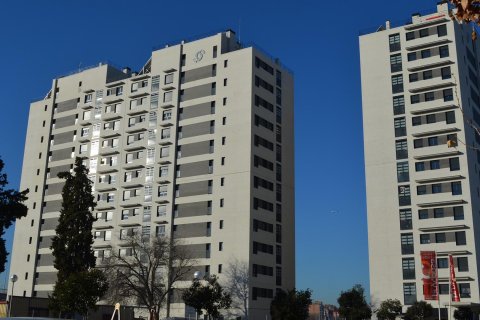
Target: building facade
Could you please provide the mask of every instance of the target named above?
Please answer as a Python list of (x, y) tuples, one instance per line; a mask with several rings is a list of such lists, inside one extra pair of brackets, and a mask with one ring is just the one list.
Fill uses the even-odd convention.
[[(415, 301), (424, 300), (420, 251), (436, 251), (438, 270), (440, 301), (443, 309), (449, 300), (449, 282), (448, 255), (452, 255), (462, 304), (479, 303), (479, 256), (477, 252), (480, 242), (479, 172), (480, 164), (480, 137), (474, 130), (480, 126), (479, 54), (478, 43), (471, 40), (471, 27), (453, 22), (449, 17), (447, 4), (439, 3), (436, 12), (426, 15), (414, 14), (410, 23), (395, 28), (388, 22), (374, 32), (360, 36), (365, 164), (367, 195), (368, 229), (371, 297), (373, 304), (394, 297), (407, 306)], [(438, 307), (437, 302), (432, 301), (433, 306)]]
[[(146, 236), (165, 236), (180, 239), (191, 251), (198, 264), (197, 271), (218, 275), (223, 279), (229, 263), (235, 259), (249, 264), (251, 276), (249, 309), (254, 318), (269, 314), (269, 304), (277, 288), (288, 289), (295, 287), (294, 200), (293, 75), (277, 61), (253, 47), (244, 47), (237, 40), (233, 31), (225, 31), (209, 37), (156, 50), (140, 72), (134, 73), (127, 68), (123, 70), (104, 64), (53, 80), (52, 88), (45, 99), (31, 103), (23, 167), (21, 189), (30, 188), (27, 217), (17, 221), (15, 233), (10, 274), (16, 273), (19, 279), (15, 284), (14, 295), (45, 297), (52, 291), (56, 278), (50, 246), (60, 212), (63, 181), (56, 176), (59, 172), (71, 170), (75, 156), (84, 157), (94, 188), (97, 205), (94, 213), (98, 219), (94, 224), (94, 251), (100, 263), (114, 249), (128, 255), (128, 248), (119, 248), (123, 238), (134, 230)], [(185, 316), (187, 308), (177, 299), (170, 304), (171, 316)]]

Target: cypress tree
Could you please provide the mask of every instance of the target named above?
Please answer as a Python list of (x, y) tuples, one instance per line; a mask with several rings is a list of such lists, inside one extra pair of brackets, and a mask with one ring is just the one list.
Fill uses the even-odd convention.
[[(95, 308), (95, 305), (107, 290), (107, 285), (104, 275), (98, 270), (94, 270), (96, 260), (92, 248), (93, 242), (92, 227), (95, 220), (92, 213), (96, 205), (92, 191), (92, 183), (88, 177), (88, 170), (83, 164), (81, 158), (77, 157), (75, 161), (74, 176), (69, 172), (58, 173), (58, 177), (66, 180), (62, 192), (62, 205), (60, 213), (59, 223), (56, 228), (56, 235), (52, 240), (52, 248), (54, 259), (54, 265), (58, 272), (53, 294), (50, 297), (50, 309), (61, 312), (77, 312), (83, 315), (87, 313), (89, 308)], [(80, 302), (79, 292), (83, 292)], [(84, 296), (86, 291), (89, 297)]]

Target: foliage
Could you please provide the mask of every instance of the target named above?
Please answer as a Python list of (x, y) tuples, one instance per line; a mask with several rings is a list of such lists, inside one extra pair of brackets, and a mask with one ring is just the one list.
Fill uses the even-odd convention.
[(232, 298), (232, 306), (237, 309), (241, 310), (244, 319), (248, 320), (248, 308), (249, 292), (250, 272), (249, 268), (248, 263), (234, 259), (228, 266), (226, 271), (227, 283), (227, 290), (230, 294)]
[(209, 319), (217, 319), (220, 315), (220, 309), (226, 309), (230, 308), (232, 301), (230, 294), (226, 292), (218, 282), (218, 278), (214, 275), (205, 276), (202, 281), (198, 279), (194, 279), (192, 285), (183, 292), (182, 299), (184, 300), (185, 304), (194, 308), (198, 314), (202, 314), (204, 310)]
[(102, 265), (105, 269), (110, 287), (107, 293), (107, 299), (114, 303), (118, 302), (131, 303), (133, 298), (135, 304), (139, 303), (147, 307), (150, 312), (150, 319), (159, 319), (160, 310), (162, 306), (173, 292), (175, 283), (185, 279), (192, 274), (194, 262), (184, 247), (174, 240), (166, 237), (149, 238), (135, 233), (129, 236), (123, 244), (123, 248), (128, 248), (130, 254), (121, 253), (116, 247)]
[(20, 192), (10, 189), (5, 189), (8, 183), (7, 177), (6, 173), (3, 173), (4, 163), (0, 157), (0, 273), (4, 272), (8, 254), (5, 245), (5, 240), (2, 238), (6, 230), (12, 225), (15, 220), (26, 216), (28, 209), (23, 203), (27, 200), (28, 189)]
[(302, 290), (298, 291), (294, 289), (286, 292), (282, 290), (277, 291), (276, 295), (271, 303), (270, 310), (271, 316), (273, 320), (304, 320), (308, 318), (309, 314), (309, 306), (312, 302), (311, 297), (312, 292), (308, 289), (304, 291)]
[[(472, 23), (480, 26), (480, 1), (476, 0), (450, 0), (450, 1), (456, 10), (455, 12), (451, 10), (449, 12), (450, 18), (459, 22)], [(476, 41), (477, 37), (477, 32), (475, 31), (475, 27), (473, 27), (472, 36), (472, 40)]]
[(371, 308), (367, 303), (364, 294), (364, 290), (361, 285), (357, 284), (349, 290), (341, 293), (340, 297), (337, 300), (339, 306), (339, 310), (340, 316), (348, 320), (355, 320), (370, 319), (372, 314)]
[[(105, 292), (107, 287), (106, 280), (104, 274), (94, 269), (96, 261), (92, 248), (93, 241), (92, 226), (95, 220), (92, 211), (96, 205), (92, 193), (91, 182), (88, 177), (88, 170), (83, 164), (81, 158), (77, 157), (75, 161), (74, 176), (69, 172), (59, 173), (58, 177), (66, 180), (62, 193), (62, 207), (60, 213), (59, 223), (56, 228), (56, 235), (52, 240), (52, 251), (54, 258), (54, 266), (58, 270), (57, 279), (50, 301), (51, 308), (59, 312), (77, 312), (84, 316), (89, 308), (96, 308), (96, 304)], [(95, 288), (91, 288), (93, 284), (97, 284)], [(83, 299), (78, 298), (80, 293)]]
[(455, 319), (460, 320), (469, 320), (473, 319), (473, 313), (470, 307), (464, 306), (460, 306), (455, 310), (453, 315)]
[(376, 313), (377, 313), (377, 318), (381, 320), (393, 320), (402, 313), (402, 306), (401, 302), (397, 299), (388, 299), (382, 302), (381, 302), (380, 306)]
[(430, 318), (433, 314), (433, 307), (428, 303), (424, 301), (420, 301), (416, 302), (407, 309), (404, 318), (407, 320), (422, 320), (428, 318)]

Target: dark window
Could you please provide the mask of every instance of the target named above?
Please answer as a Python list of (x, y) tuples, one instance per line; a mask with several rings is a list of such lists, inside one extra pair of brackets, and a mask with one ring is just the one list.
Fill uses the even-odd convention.
[(431, 160), (430, 163), (430, 168), (431, 170), (435, 170), (440, 169), (440, 161), (438, 160)]
[(411, 233), (407, 233), (405, 234), (401, 234), (401, 250), (402, 254), (412, 254), (414, 253), (413, 234)]
[(400, 117), (402, 118), (396, 118), (394, 119), (395, 137), (399, 137), (406, 136), (406, 122), (405, 117)]
[(408, 158), (408, 151), (407, 140), (399, 140), (395, 142), (396, 152), (396, 158), (399, 160)]
[(394, 75), (396, 76), (392, 76), (392, 92), (394, 93), (398, 93), (403, 92), (404, 88), (403, 87), (403, 76), (401, 75)]
[(443, 97), (445, 102), (449, 101), (453, 101), (453, 91), (450, 87), (450, 89), (444, 89), (443, 92)]
[(462, 193), (462, 191), (461, 182), (457, 181), (458, 182), (453, 182), (451, 183), (452, 195), (461, 195)]
[(449, 56), (449, 52), (448, 45), (443, 46), (439, 47), (439, 50), (440, 58), (448, 57)]
[(409, 180), (409, 169), (408, 162), (401, 162), (397, 163), (397, 181), (400, 182), (408, 182)]
[(416, 117), (412, 117), (412, 126), (417, 126), (422, 124), (422, 117), (420, 116), (414, 116)]
[(429, 244), (431, 243), (431, 239), (429, 234), (421, 234), (420, 237), (420, 243), (423, 244)]
[(415, 52), (410, 52), (412, 53), (408, 53), (407, 57), (408, 61), (415, 61), (417, 58), (417, 53)]
[(412, 95), (410, 96), (411, 104), (415, 104), (420, 102), (420, 95), (418, 94), (414, 95)]
[(401, 49), (400, 40), (400, 34), (397, 33), (389, 36), (389, 44), (390, 52), (398, 51)]
[(398, 54), (390, 56), (391, 73), (392, 72), (397, 72), (402, 71), (402, 59), (401, 54)]
[(449, 294), (449, 285), (447, 284), (440, 284), (438, 285), (439, 289), (439, 294), (443, 295), (448, 294)]
[(453, 111), (449, 111), (445, 113), (446, 119), (446, 123), (449, 124), (457, 122), (455, 120), (455, 112)]
[(412, 228), (412, 214), (411, 209), (404, 209), (400, 210), (400, 229), (403, 230), (411, 230)]
[(410, 190), (410, 186), (400, 186), (398, 187), (399, 201), (399, 205), (401, 206), (410, 205), (411, 203), (411, 197)]
[(424, 219), (428, 219), (429, 217), (428, 209), (420, 209), (418, 212), (419, 219), (423, 220)]
[(427, 190), (425, 185), (420, 185), (422, 186), (417, 186), (417, 195), (423, 195), (427, 193)]
[(457, 261), (457, 267), (459, 272), (467, 272), (469, 271), (468, 262), (468, 258), (466, 257), (458, 257), (456, 263)]
[(412, 30), (411, 32), (407, 32), (406, 35), (406, 40), (409, 41), (414, 40), (415, 38), (415, 34)]
[(419, 80), (418, 77), (418, 73), (413, 73), (409, 75), (409, 82), (415, 82)]
[(404, 114), (405, 112), (405, 105), (404, 96), (395, 96), (397, 97), (393, 97), (393, 105), (394, 115)]
[(423, 146), (423, 139), (415, 139), (414, 142), (414, 148), (422, 148)]
[(424, 171), (425, 169), (425, 163), (423, 162), (416, 162), (415, 164), (415, 168), (417, 172), (420, 171)]
[(437, 26), (437, 33), (438, 37), (445, 36), (447, 35), (447, 28), (445, 24)]
[(457, 157), (455, 158), (450, 158), (449, 161), (450, 171), (455, 171), (460, 170), (459, 158)]
[(451, 71), (450, 67), (445, 67), (441, 68), (441, 73), (442, 79), (450, 79), (451, 77)]
[(432, 194), (441, 193), (442, 191), (442, 184), (438, 183), (439, 184), (432, 184)]
[(455, 206), (457, 207), (453, 207), (454, 219), (455, 220), (463, 220), (464, 218), (464, 213), (463, 206)]
[(433, 78), (433, 74), (432, 70), (426, 70), (428, 71), (424, 71), (423, 74), (423, 80), (427, 80)]
[(415, 283), (404, 283), (403, 286), (404, 300), (404, 304), (407, 305), (411, 305), (417, 301), (416, 288)]
[(428, 140), (428, 145), (430, 146), (434, 146), (438, 145), (438, 137), (436, 136), (432, 137), (429, 137)]
[(449, 265), (448, 258), (438, 258), (437, 261), (437, 267), (440, 269), (445, 269), (449, 267)]
[(465, 231), (458, 231), (460, 232), (455, 232), (455, 235), (456, 245), (466, 245), (466, 236)]
[(429, 58), (431, 56), (431, 52), (430, 49), (426, 49), (421, 51), (421, 55), (422, 59), (427, 58)]
[(403, 280), (415, 279), (415, 263), (414, 258), (403, 258), (402, 261)]
[(442, 233), (436, 233), (435, 236), (435, 242), (438, 243), (445, 243), (446, 241), (446, 235), (443, 231)]
[(428, 124), (435, 123), (436, 121), (436, 115), (434, 114), (430, 114), (426, 116), (426, 121)]
[(420, 35), (420, 37), (425, 37), (429, 36), (429, 29), (427, 28), (423, 29), (420, 29), (419, 33)]
[(463, 298), (469, 298), (471, 297), (470, 284), (468, 283), (460, 283), (459, 285), (460, 297)]
[(442, 208), (435, 208), (434, 211), (434, 218), (443, 218), (444, 216), (444, 209)]
[(425, 95), (425, 101), (433, 101), (435, 98), (434, 92), (426, 92)]

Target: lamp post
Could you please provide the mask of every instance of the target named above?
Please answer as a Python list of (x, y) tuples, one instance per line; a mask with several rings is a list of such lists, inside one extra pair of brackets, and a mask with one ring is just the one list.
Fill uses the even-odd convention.
[(14, 285), (15, 283), (18, 279), (17, 275), (13, 274), (10, 278), (10, 279), (12, 283), (12, 287), (10, 299), (9, 306), (8, 318), (9, 317), (10, 319), (11, 315), (12, 305), (13, 299)]
[[(200, 279), (201, 275), (201, 272), (200, 271), (196, 271), (194, 274), (194, 280), (196, 280)], [(198, 320), (198, 312), (195, 308), (196, 318), (196, 320)]]

